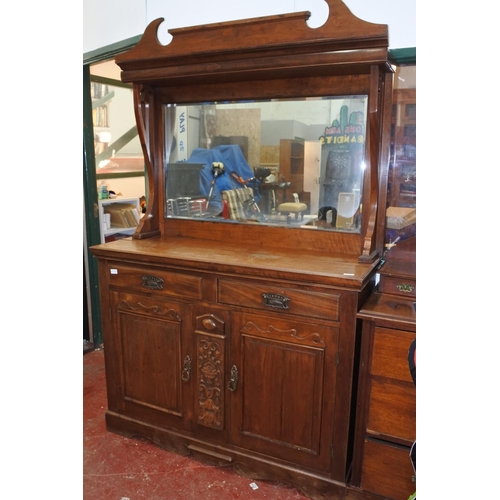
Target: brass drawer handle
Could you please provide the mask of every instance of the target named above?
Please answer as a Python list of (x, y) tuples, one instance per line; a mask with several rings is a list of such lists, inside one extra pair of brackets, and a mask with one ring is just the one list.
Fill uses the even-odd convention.
[(189, 381), (190, 377), (191, 365), (191, 359), (189, 355), (187, 355), (184, 361), (182, 374), (181, 375), (182, 380), (186, 382)]
[(289, 309), (290, 298), (283, 295), (276, 294), (262, 293), (262, 301), (263, 305), (276, 309)]
[(151, 290), (161, 290), (163, 289), (163, 285), (162, 285), (164, 281), (163, 279), (155, 276), (147, 275), (143, 275), (142, 278), (143, 281), (142, 286), (143, 286)]
[(228, 388), (231, 392), (235, 392), (237, 388), (238, 382), (238, 370), (237, 368), (234, 364), (231, 369), (230, 376), (230, 380), (228, 384)]
[(402, 283), (404, 284), (399, 284), (395, 287), (401, 292), (410, 293), (414, 290), (415, 287), (411, 285)]

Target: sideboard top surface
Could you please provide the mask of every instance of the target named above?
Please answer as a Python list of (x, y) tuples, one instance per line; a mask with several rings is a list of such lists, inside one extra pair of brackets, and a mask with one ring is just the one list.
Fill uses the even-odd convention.
[(376, 269), (376, 263), (359, 263), (356, 257), (326, 255), (320, 252), (303, 252), (293, 248), (281, 250), (256, 247), (243, 249), (237, 243), (201, 240), (193, 238), (174, 238), (156, 237), (143, 240), (126, 238), (91, 247), (92, 253), (99, 258), (114, 259), (148, 265), (173, 266), (187, 270), (237, 274), (240, 276), (296, 280), (313, 284), (322, 284), (332, 286), (338, 286), (349, 289), (360, 290), (369, 282)]

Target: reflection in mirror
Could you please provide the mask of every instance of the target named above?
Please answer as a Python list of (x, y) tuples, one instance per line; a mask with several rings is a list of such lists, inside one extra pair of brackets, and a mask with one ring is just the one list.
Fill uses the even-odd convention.
[(362, 193), (364, 170), (367, 106), (367, 95), (320, 98), (213, 103), (165, 106), (165, 112), (175, 110), (174, 138), (169, 157), (165, 163), (166, 197), (165, 216), (238, 223), (255, 223), (337, 231), (359, 232), (361, 225)]

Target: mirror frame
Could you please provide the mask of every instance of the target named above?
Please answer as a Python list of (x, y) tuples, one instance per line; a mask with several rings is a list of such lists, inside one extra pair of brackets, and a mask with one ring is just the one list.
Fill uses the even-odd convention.
[[(179, 237), (238, 241), (240, 245), (251, 244), (267, 249), (295, 247), (336, 256), (358, 256), (359, 262), (373, 262), (383, 255), (389, 152), (393, 70), (388, 60), (388, 25), (370, 23), (355, 17), (341, 0), (326, 0), (330, 10), (328, 20), (319, 28), (308, 28), (309, 11), (168, 30), (173, 40), (167, 45), (162, 45), (156, 36), (164, 18), (153, 20), (136, 46), (115, 58), (122, 71), (122, 81), (133, 84), (135, 113), (147, 174), (147, 211), (132, 238), (139, 239), (162, 235), (165, 239)], [(164, 218), (164, 166), (169, 160), (175, 120), (175, 106), (163, 115), (163, 104), (183, 104), (206, 101), (316, 97), (368, 94), (368, 108), (365, 159), (366, 167), (363, 185), (363, 208), (361, 232), (357, 234), (241, 224), (229, 225), (217, 222)]]

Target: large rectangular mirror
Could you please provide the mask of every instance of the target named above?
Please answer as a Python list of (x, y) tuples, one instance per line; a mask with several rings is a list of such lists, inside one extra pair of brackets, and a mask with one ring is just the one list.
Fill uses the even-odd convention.
[(168, 104), (169, 112), (175, 109), (174, 141), (166, 141), (171, 147), (165, 163), (165, 218), (187, 218), (234, 223), (256, 223), (318, 230), (360, 232), (361, 224), (368, 95), (343, 96), (255, 101), (196, 103), (184, 105)]

